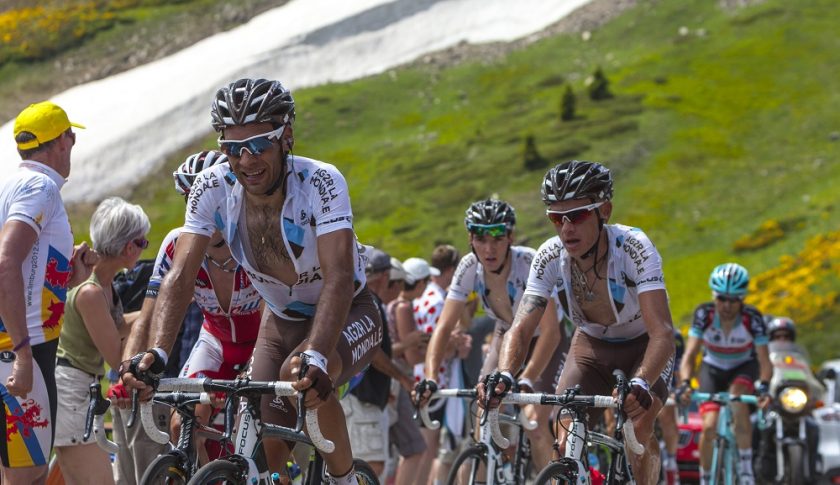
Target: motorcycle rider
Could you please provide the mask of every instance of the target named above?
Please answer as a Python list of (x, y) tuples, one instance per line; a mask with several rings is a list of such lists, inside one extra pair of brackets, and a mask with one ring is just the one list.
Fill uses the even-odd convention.
[[(770, 341), (768, 347), (773, 370), (773, 376), (770, 382), (770, 393), (775, 399), (765, 425), (754, 426), (758, 440), (757, 466), (759, 482), (771, 484), (793, 480), (797, 477), (801, 477), (809, 483), (817, 477), (819, 427), (811, 415), (816, 399), (824, 393), (825, 389), (810, 370), (808, 353), (796, 343), (796, 326), (791, 318), (783, 316), (764, 315)], [(780, 456), (776, 447), (783, 440), (787, 443), (801, 443), (802, 454), (797, 456), (808, 457), (801, 475), (789, 471), (790, 476), (785, 479), (784, 469), (779, 470), (780, 466), (784, 467), (785, 463), (779, 459), (788, 460), (787, 467), (798, 466), (791, 462), (790, 453), (784, 452)], [(805, 392), (804, 396), (795, 390), (790, 394), (808, 398), (801, 411), (795, 412), (783, 402), (782, 392), (784, 388), (793, 389), (798, 388)]]

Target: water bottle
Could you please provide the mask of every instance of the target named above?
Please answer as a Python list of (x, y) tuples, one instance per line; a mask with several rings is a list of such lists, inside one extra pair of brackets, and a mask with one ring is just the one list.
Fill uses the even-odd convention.
[(513, 467), (510, 462), (505, 462), (502, 466), (505, 483), (514, 484), (514, 476)]

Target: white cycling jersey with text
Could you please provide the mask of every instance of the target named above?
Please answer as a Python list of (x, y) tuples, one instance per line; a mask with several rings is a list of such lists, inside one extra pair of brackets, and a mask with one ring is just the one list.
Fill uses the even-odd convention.
[[(30, 226), (38, 236), (22, 265), (23, 293), (27, 326), (32, 346), (58, 338), (63, 319), (69, 279), (71, 271), (70, 264), (73, 248), (73, 238), (68, 218), (60, 193), (65, 180), (58, 172), (43, 164), (32, 161), (20, 162), (18, 170), (10, 174), (0, 185), (0, 227), (11, 221), (20, 221)], [(0, 319), (0, 350), (12, 349), (13, 345), (4, 323)]]
[[(204, 315), (203, 326), (215, 336), (226, 342), (252, 342), (256, 340), (261, 318), (260, 305), (262, 298), (241, 265), (237, 265), (234, 274), (234, 279), (228, 310), (222, 308), (216, 294), (215, 286), (212, 280), (207, 260), (205, 259), (196, 277), (194, 291), (194, 299)], [(183, 228), (175, 228), (165, 237), (156, 259), (154, 269), (148, 285), (146, 295), (150, 297), (157, 297), (162, 281), (171, 268), (174, 255), (174, 249)]]
[[(473, 253), (469, 253), (462, 258), (455, 271), (447, 298), (458, 301), (466, 301), (471, 292), (475, 291), (481, 301), (486, 314), (497, 321), (503, 331), (509, 330), (512, 323), (507, 321), (496, 315), (490, 303), (488, 290), (485, 281), (485, 271), (477, 256)], [(511, 309), (514, 316), (527, 286), (530, 268), (536, 252), (533, 248), (521, 246), (510, 246), (509, 260), (506, 264), (511, 264), (511, 269), (506, 282), (506, 290)]]
[[(290, 155), (287, 160), (286, 196), (282, 208), (280, 225), (281, 239), (298, 275), (297, 282), (290, 286), (269, 275), (260, 272), (249, 258), (251, 247), (261, 242), (248, 240), (243, 187), (238, 181), (228, 164), (220, 164), (200, 173), (193, 184), (188, 201), (183, 231), (208, 236), (218, 229), (230, 247), (233, 258), (245, 268), (249, 277), (273, 313), (287, 320), (306, 320), (314, 316), (324, 282), (318, 255), (317, 238), (333, 231), (352, 228), (352, 213), (347, 184), (342, 174), (332, 165), (303, 157)], [(365, 283), (364, 267), (357, 245), (353, 247), (354, 269), (354, 296), (360, 292)]]
[(599, 339), (611, 341), (622, 341), (636, 338), (647, 332), (641, 313), (639, 294), (648, 291), (665, 289), (661, 257), (652, 242), (640, 229), (618, 224), (603, 226), (607, 232), (608, 250), (607, 281), (615, 324), (605, 325), (587, 320), (573, 296), (571, 274), (571, 259), (558, 236), (552, 237), (540, 246), (533, 261), (525, 294), (535, 295), (548, 298), (556, 286), (562, 308), (568, 318), (586, 334)]

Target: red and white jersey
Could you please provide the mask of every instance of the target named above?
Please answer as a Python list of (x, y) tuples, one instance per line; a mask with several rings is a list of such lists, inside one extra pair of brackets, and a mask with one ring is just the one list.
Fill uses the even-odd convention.
[[(222, 341), (231, 342), (248, 342), (255, 341), (258, 333), (261, 319), (260, 305), (262, 298), (241, 265), (236, 266), (229, 310), (225, 312), (218, 300), (205, 258), (196, 277), (194, 296), (195, 302), (201, 309), (204, 316), (203, 327)], [(164, 277), (171, 267), (176, 243), (182, 227), (171, 230), (164, 240), (157, 256), (154, 269), (150, 279), (146, 295), (150, 297), (156, 297)]]

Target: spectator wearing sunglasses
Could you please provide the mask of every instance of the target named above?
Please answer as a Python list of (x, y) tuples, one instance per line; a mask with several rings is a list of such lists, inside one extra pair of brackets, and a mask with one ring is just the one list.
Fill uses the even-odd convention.
[[(735, 394), (752, 394), (756, 392), (765, 397), (760, 404), (766, 406), (769, 384), (773, 371), (768, 349), (769, 335), (762, 314), (754, 307), (743, 302), (748, 292), (749, 276), (747, 269), (736, 263), (725, 263), (714, 268), (709, 277), (709, 283), (714, 301), (700, 304), (695, 311), (680, 369), (681, 386), (679, 393), (683, 402), (687, 403), (691, 394), (691, 380), (694, 375), (696, 358), (702, 348), (703, 354), (699, 375), (699, 391), (711, 393), (726, 391)], [(733, 403), (733, 411), (736, 437), (740, 458), (737, 469), (740, 483), (754, 483), (752, 460), (752, 428), (749, 416), (749, 409), (746, 404)], [(719, 406), (713, 403), (703, 403), (700, 408), (703, 419), (703, 428), (700, 439), (700, 462), (702, 483), (709, 483)], [(759, 388), (754, 387), (755, 379), (760, 379)]]
[(55, 358), (68, 290), (88, 279), (97, 256), (84, 242), (74, 248), (72, 230), (59, 192), (71, 172), (71, 152), (77, 139), (72, 127), (85, 128), (69, 120), (66, 112), (56, 104), (46, 101), (33, 104), (21, 111), (15, 120), (13, 130), (17, 148), (21, 161), (17, 169), (5, 175), (0, 183), (0, 323), (0, 388), (4, 396), (3, 404), (7, 427), (5, 444), (0, 449), (3, 483), (44, 483), (54, 439), (56, 410)]
[[(355, 236), (348, 186), (341, 172), (333, 165), (293, 154), (295, 106), (291, 93), (278, 81), (242, 78), (219, 89), (211, 102), (211, 124), (219, 133), (219, 148), (229, 158), (229, 165), (217, 165), (198, 175), (188, 198), (185, 222), (173, 255), (171, 273), (161, 285), (151, 327), (158, 329), (152, 350), (139, 355), (138, 361), (124, 362), (123, 379), (126, 385), (143, 390), (146, 399), (151, 391), (134, 376), (165, 364), (194, 289), (194, 282), (215, 231), (219, 230), (235, 261), (242, 265), (270, 311), (265, 312), (251, 363), (250, 378), (258, 380), (292, 380), (297, 390), (303, 393), (307, 408), (319, 408), (319, 419), (324, 435), (336, 443), (336, 451), (324, 456), (330, 476), (341, 484), (356, 483), (344, 414), (335, 391), (369, 365), (382, 338), (381, 316), (366, 285), (365, 270)], [(283, 405), (272, 404), (274, 397), (264, 396), (260, 415), (268, 423), (288, 422), (295, 410), (288, 398)], [(284, 470), (289, 450), (282, 440), (263, 441), (271, 470)]]
[(105, 361), (112, 368), (117, 368), (121, 361), (121, 342), (129, 334), (130, 324), (140, 312), (123, 315), (122, 303), (112, 285), (115, 275), (125, 268), (134, 267), (148, 243), (146, 237), (150, 228), (149, 219), (140, 206), (128, 203), (117, 196), (101, 201), (90, 220), (90, 234), (93, 248), (100, 256), (90, 277), (80, 285), (70, 290), (65, 307), (64, 324), (61, 329), (57, 354), (55, 378), (58, 391), (55, 445), (58, 461), (65, 478), (72, 483), (115, 483), (110, 457), (90, 438), (87, 442), (83, 440), (85, 420), (90, 398), (89, 385), (103, 378)]
[[(438, 370), (442, 361), (452, 350), (448, 348), (452, 333), (460, 331), (458, 324), (466, 308), (469, 295), (475, 291), (486, 312), (496, 322), (493, 335), (479, 375), (483, 377), (496, 369), (502, 338), (509, 329), (525, 290), (531, 264), (535, 255), (535, 249), (513, 244), (516, 219), (514, 208), (504, 201), (496, 199), (475, 201), (466, 209), (464, 221), (471, 252), (461, 258), (456, 270), (438, 323), (426, 354), (425, 379), (416, 386), (417, 394), (426, 397), (441, 383)], [(541, 392), (553, 392), (565, 352), (568, 348), (568, 339), (563, 347), (555, 300), (549, 302), (550, 308), (541, 319), (539, 327), (529, 345), (529, 355), (525, 368), (516, 373), (520, 386)], [(543, 468), (550, 458), (552, 440), (548, 424), (551, 409), (543, 406), (528, 406), (526, 410), (530, 419), (538, 421), (538, 428), (528, 432), (536, 467)]]
[[(563, 312), (577, 328), (557, 388), (562, 391), (580, 384), (583, 394), (610, 394), (613, 390), (612, 370), (621, 368), (630, 379), (631, 391), (625, 403), (625, 410), (633, 423), (636, 435), (646, 448), (644, 454), (630, 456), (634, 473), (640, 483), (655, 483), (659, 473), (659, 447), (653, 432), (655, 419), (667, 398), (674, 354), (673, 328), (665, 287), (661, 259), (654, 245), (640, 229), (618, 224), (608, 224), (612, 211), (613, 180), (609, 169), (598, 163), (576, 160), (556, 165), (545, 174), (541, 187), (542, 200), (547, 205), (547, 215), (557, 234), (542, 244), (532, 262), (526, 289), (513, 320), (512, 328), (504, 337), (498, 368), (485, 382), (497, 384), (492, 387), (479, 385), (479, 390), (489, 406), (497, 406), (500, 400), (515, 384), (513, 374), (519, 369), (527, 354), (528, 344), (548, 305), (553, 292), (557, 291)], [(561, 415), (557, 428), (559, 444), (564, 448), (570, 417)]]

